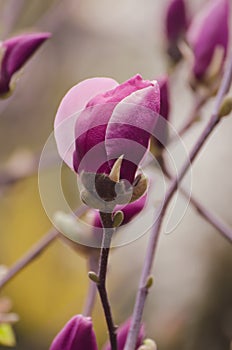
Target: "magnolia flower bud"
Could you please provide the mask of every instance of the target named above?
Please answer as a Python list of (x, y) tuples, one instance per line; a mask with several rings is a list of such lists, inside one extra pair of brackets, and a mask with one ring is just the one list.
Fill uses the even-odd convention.
[[(113, 181), (125, 180), (132, 184), (134, 180), (139, 166), (149, 146), (150, 133), (153, 129), (157, 121), (160, 105), (159, 87), (157, 82), (142, 79), (141, 75), (136, 75), (123, 83), (119, 84), (112, 79), (106, 78), (94, 78), (83, 81), (71, 89), (64, 98), (58, 110), (55, 121), (55, 136), (59, 153), (66, 163), (79, 174), (83, 173), (103, 174), (113, 176)], [(70, 117), (78, 114), (78, 118), (73, 123), (69, 123)], [(115, 163), (117, 161), (116, 173), (110, 174)], [(117, 169), (120, 167), (120, 175)], [(123, 160), (120, 155), (124, 155)]]
[(53, 341), (50, 350), (76, 350), (80, 349), (97, 350), (96, 338), (93, 330), (91, 318), (82, 316), (83, 315), (77, 315), (72, 318), (64, 327), (58, 334)]
[(18, 36), (8, 39), (2, 42), (0, 47), (1, 53), (0, 78), (0, 97), (6, 97), (11, 91), (12, 84), (13, 80), (12, 79), (16, 72), (20, 70), (29, 59), (37, 50), (41, 46), (43, 42), (47, 40), (51, 35), (50, 33), (32, 33)]
[(194, 58), (192, 70), (192, 74), (196, 80), (201, 81), (205, 80), (208, 85), (209, 80), (215, 80), (216, 76), (221, 73), (227, 52), (229, 39), (229, 0), (210, 0), (206, 5), (195, 17), (192, 22), (187, 34), (187, 40), (193, 52)]

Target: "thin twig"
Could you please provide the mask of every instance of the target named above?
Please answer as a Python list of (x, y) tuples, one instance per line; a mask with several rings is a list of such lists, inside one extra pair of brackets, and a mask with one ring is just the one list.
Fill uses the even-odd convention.
[(135, 350), (136, 343), (138, 335), (145, 303), (148, 292), (148, 288), (146, 287), (147, 281), (151, 272), (156, 250), (162, 222), (168, 206), (177, 188), (179, 183), (187, 172), (191, 163), (193, 162), (209, 136), (220, 121), (219, 114), (220, 109), (223, 99), (230, 87), (232, 79), (232, 52), (228, 62), (222, 82), (216, 98), (215, 105), (212, 115), (207, 125), (201, 134), (190, 153), (189, 158), (181, 168), (179, 176), (172, 181), (167, 191), (163, 205), (160, 209), (160, 214), (153, 228), (148, 245), (147, 251), (143, 268), (133, 313), (130, 329), (124, 350)]
[[(27, 266), (31, 263), (46, 250), (46, 248), (61, 234), (54, 228), (53, 228), (45, 234), (33, 247), (31, 247), (25, 255), (17, 261), (15, 263), (7, 272), (4, 277), (0, 279), (0, 289), (4, 286), (14, 277), (20, 272)], [(82, 206), (76, 210), (75, 214), (79, 217), (84, 214), (84, 213), (87, 209), (87, 207), (86, 206)]]
[(110, 247), (113, 234), (115, 230), (112, 226), (113, 226), (112, 219), (112, 214), (108, 213), (100, 212), (101, 219), (102, 221), (102, 225), (104, 229), (103, 237), (101, 251), (99, 265), (99, 270), (98, 277), (99, 281), (97, 285), (101, 301), (103, 307), (109, 334), (110, 341), (112, 350), (117, 350), (117, 341), (116, 328), (113, 321), (111, 309), (106, 288), (106, 277)]
[[(91, 316), (95, 303), (96, 299), (97, 289), (96, 283), (90, 280), (89, 281), (89, 285), (88, 292), (82, 314), (85, 316)], [(98, 263), (99, 257), (94, 254), (95, 255), (90, 255), (88, 262), (89, 263), (88, 266), (89, 271), (93, 271), (93, 272), (97, 273)]]

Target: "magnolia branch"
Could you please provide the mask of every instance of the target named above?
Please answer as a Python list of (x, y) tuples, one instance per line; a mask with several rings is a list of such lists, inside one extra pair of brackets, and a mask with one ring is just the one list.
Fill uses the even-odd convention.
[(191, 164), (195, 159), (202, 147), (221, 119), (219, 116), (220, 109), (224, 98), (230, 87), (232, 79), (232, 54), (231, 52), (221, 85), (216, 98), (215, 105), (212, 115), (208, 123), (198, 139), (190, 153), (189, 158), (181, 168), (179, 176), (172, 181), (167, 191), (163, 205), (160, 209), (160, 214), (154, 225), (149, 241), (145, 260), (141, 276), (140, 282), (133, 313), (132, 320), (128, 336), (124, 350), (134, 350), (135, 348), (141, 322), (144, 307), (146, 299), (148, 293), (147, 282), (150, 275), (154, 259), (161, 227), (166, 210), (177, 188), (179, 183), (183, 178), (187, 172)]

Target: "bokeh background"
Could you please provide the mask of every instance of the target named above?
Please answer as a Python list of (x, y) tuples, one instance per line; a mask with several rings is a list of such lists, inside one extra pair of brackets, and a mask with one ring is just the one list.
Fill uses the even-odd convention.
[[(167, 68), (164, 40), (164, 15), (167, 1), (146, 0), (138, 2), (130, 0), (67, 0), (63, 1), (19, 0), (1, 0), (0, 5), (0, 27), (1, 39), (29, 30), (52, 31), (52, 37), (27, 64), (13, 96), (9, 100), (0, 101), (0, 164), (1, 174), (8, 168), (20, 173), (27, 172), (35, 155), (40, 154), (46, 141), (53, 129), (53, 121), (59, 102), (68, 89), (81, 80), (95, 76), (110, 76), (121, 82), (140, 72), (144, 78), (153, 79), (165, 73)], [(171, 235), (162, 235), (154, 268), (155, 282), (147, 302), (144, 317), (147, 335), (156, 340), (159, 350), (229, 350), (232, 337), (232, 263), (231, 245), (202, 219), (190, 205), (181, 222)], [(81, 312), (88, 284), (85, 259), (58, 239), (34, 262), (18, 275), (1, 291), (1, 296), (9, 296), (13, 302), (13, 310), (19, 314), (20, 320), (14, 327), (16, 333), (18, 350), (47, 350), (54, 336), (72, 315)], [(35, 174), (9, 186), (0, 189), (0, 264), (9, 266), (22, 256), (52, 225), (44, 210), (40, 200), (36, 170)], [(231, 205), (232, 192), (231, 117), (222, 122), (204, 148), (192, 169), (193, 193), (230, 225), (232, 225)], [(110, 259), (109, 288), (115, 320), (119, 324), (129, 317), (132, 310), (148, 238), (148, 234), (130, 244), (114, 250)], [(177, 128), (182, 125), (192, 107), (193, 95), (188, 86), (188, 66), (184, 62), (171, 77), (171, 120)], [(94, 311), (93, 320), (100, 347), (105, 341), (107, 333), (99, 300)], [(209, 116), (212, 105), (210, 101), (202, 112), (203, 117), (183, 139), (190, 148)], [(188, 0), (188, 5), (192, 12), (198, 12), (204, 1)], [(74, 196), (71, 185), (67, 185), (66, 196), (73, 205), (79, 204)], [(154, 201), (158, 198), (154, 190)], [(66, 180), (71, 175), (67, 171)]]

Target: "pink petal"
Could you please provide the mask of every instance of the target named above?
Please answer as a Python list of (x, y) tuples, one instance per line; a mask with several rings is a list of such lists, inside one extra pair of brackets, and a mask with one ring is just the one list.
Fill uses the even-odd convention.
[(124, 158), (121, 169), (121, 179), (126, 179), (131, 183), (133, 182), (137, 169), (148, 148), (150, 138), (157, 120), (160, 107), (160, 97), (159, 86), (157, 82), (153, 82), (152, 85), (133, 93), (118, 104), (114, 110), (107, 127), (105, 144), (108, 160), (116, 159), (124, 154)]
[(69, 90), (61, 102), (56, 115), (54, 125), (55, 130), (54, 131), (59, 154), (67, 164), (71, 168), (73, 169), (73, 152), (75, 148), (74, 142), (75, 140), (75, 128), (76, 120), (78, 116), (78, 112), (82, 111), (83, 109), (89, 101), (91, 99), (98, 94), (109, 90), (113, 88), (119, 84), (116, 81), (110, 78), (93, 78), (82, 81), (78, 84)]
[(157, 79), (158, 81), (159, 86), (160, 90), (160, 111), (158, 120), (155, 126), (154, 134), (153, 134), (152, 138), (156, 147), (160, 148), (160, 150), (164, 150), (163, 149), (167, 143), (168, 139), (168, 127), (169, 113), (170, 107), (169, 86), (169, 81), (168, 76), (164, 76)]

